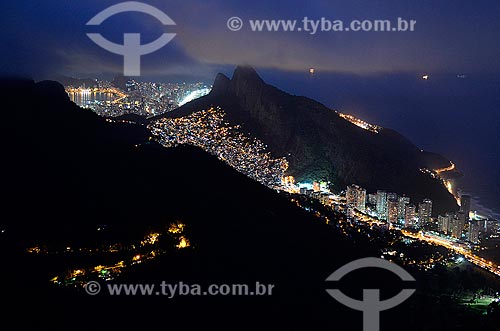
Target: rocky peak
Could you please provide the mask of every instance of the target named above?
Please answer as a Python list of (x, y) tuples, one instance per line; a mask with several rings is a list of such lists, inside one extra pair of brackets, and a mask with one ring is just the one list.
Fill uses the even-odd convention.
[(253, 83), (264, 84), (264, 82), (252, 66), (238, 66), (235, 70), (232, 77), (232, 81), (236, 83), (243, 82), (251, 82)]
[(231, 89), (234, 94), (240, 97), (243, 96), (259, 96), (263, 88), (266, 84), (252, 67), (248, 66), (238, 66), (235, 70), (232, 77), (231, 82)]
[(231, 80), (228, 77), (221, 73), (218, 73), (214, 81), (211, 92), (209, 93), (212, 95), (220, 95), (228, 92), (230, 85)]

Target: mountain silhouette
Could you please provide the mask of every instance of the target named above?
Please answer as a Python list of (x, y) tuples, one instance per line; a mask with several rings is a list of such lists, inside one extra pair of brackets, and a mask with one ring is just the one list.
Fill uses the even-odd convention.
[[(383, 229), (369, 237), (355, 230), (346, 236), (339, 223), (341, 215), (330, 212), (330, 224), (315, 216), (315, 212), (301, 208), (285, 194), (280, 194), (254, 181), (198, 148), (187, 146), (166, 149), (149, 139), (149, 132), (142, 126), (111, 122), (70, 102), (62, 86), (55, 82), (16, 81), (0, 81), (0, 96), (4, 102), (0, 133), (3, 142), (1, 170), (3, 175), (0, 225), (7, 231), (0, 236), (3, 269), (0, 275), (4, 305), (0, 311), (4, 323), (12, 319), (19, 327), (48, 326), (57, 329), (109, 326), (113, 328), (178, 327), (189, 330), (206, 328), (229, 329), (322, 329), (361, 330), (362, 313), (343, 306), (327, 295), (325, 288), (337, 286), (353, 297), (360, 298), (362, 288), (380, 288), (388, 298), (405, 286), (395, 275), (371, 269), (360, 272), (339, 284), (325, 284), (328, 275), (346, 263), (366, 256), (378, 256), (392, 235)], [(162, 296), (114, 296), (102, 294), (90, 297), (81, 289), (55, 287), (47, 280), (77, 263), (95, 265), (94, 257), (67, 256), (63, 253), (37, 257), (26, 254), (26, 248), (33, 244), (48, 243), (65, 247), (69, 244), (93, 245), (101, 239), (95, 227), (104, 223), (119, 234), (114, 239), (133, 237), (145, 230), (164, 225), (172, 220), (180, 220), (186, 224), (186, 233), (194, 248), (163, 255), (149, 263), (140, 264), (112, 282), (119, 284), (158, 284), (162, 281), (174, 284), (180, 282), (192, 284), (274, 284), (276, 289), (272, 296), (237, 297), (229, 296), (176, 297), (172, 299)], [(459, 323), (466, 329), (483, 322), (483, 330), (489, 330), (488, 325), (498, 326), (496, 320), (480, 320), (481, 316), (463, 312), (463, 308), (439, 303), (434, 291), (448, 284), (462, 284), (444, 270), (442, 275), (407, 268), (417, 279), (415, 286), (422, 290), (406, 302), (382, 316), (383, 330), (400, 330), (402, 323), (409, 330), (458, 330), (453, 327)]]
[(246, 66), (237, 66), (231, 79), (221, 73), (216, 76), (212, 91), (207, 95), (192, 101), (172, 112), (152, 118), (151, 120), (180, 117), (215, 106), (220, 106), (226, 112), (229, 123), (242, 125), (242, 131), (263, 141), (275, 157), (286, 157), (290, 165), (288, 173), (301, 182), (329, 181), (334, 189), (341, 190), (354, 183), (366, 188), (370, 193), (380, 189), (408, 195), (417, 203), (426, 198), (434, 200), (434, 213), (455, 210), (457, 206), (454, 198), (439, 181), (421, 172), (421, 168), (435, 169), (451, 165), (450, 161), (442, 156), (421, 150), (399, 133), (384, 127), (377, 133), (365, 130), (340, 117), (337, 113), (320, 103), (308, 98), (289, 94), (264, 82), (253, 68)]
[[(37, 83), (28, 80), (0, 82), (1, 96), (6, 103), (0, 134), (6, 146), (2, 149), (3, 197), (0, 203), (2, 228), (8, 229), (0, 238), (0, 247), (10, 271), (1, 273), (0, 282), (9, 286), (2, 291), (2, 299), (15, 304), (2, 309), (2, 316), (10, 315), (6, 311), (22, 311), (28, 318), (17, 322), (27, 326), (57, 324), (63, 327), (79, 319), (82, 311), (102, 311), (105, 316), (98, 319), (116, 323), (127, 322), (127, 316), (147, 315), (168, 316), (173, 326), (176, 319), (202, 325), (202, 320), (223, 311), (228, 321), (214, 320), (213, 326), (236, 322), (238, 316), (249, 319), (252, 310), (269, 316), (277, 326), (291, 312), (304, 309), (299, 318), (286, 321), (287, 325), (300, 321), (306, 325), (315, 308), (308, 303), (318, 297), (317, 304), (332, 303), (323, 290), (324, 279), (331, 271), (353, 259), (378, 254), (378, 250), (368, 244), (355, 244), (332, 226), (319, 221), (312, 213), (300, 208), (288, 198), (258, 183), (196, 147), (188, 146), (167, 149), (149, 139), (149, 133), (143, 126), (109, 122), (89, 110), (80, 108), (70, 101), (61, 84), (49, 81)], [(165, 255), (118, 278), (117, 283), (155, 283), (160, 281), (202, 283), (269, 283), (280, 287), (275, 297), (251, 298), (207, 298), (181, 299), (169, 302), (164, 297), (136, 298), (90, 297), (78, 290), (54, 288), (49, 281), (55, 274), (74, 265), (89, 263), (88, 258), (53, 256), (37, 258), (26, 254), (26, 248), (36, 245), (75, 246), (93, 246), (100, 238), (96, 228), (103, 224), (117, 233), (115, 240), (132, 237), (174, 220), (180, 220), (187, 225), (186, 233), (194, 248), (188, 251)], [(328, 317), (321, 311), (313, 313), (318, 315), (317, 325), (322, 325)], [(188, 319), (193, 314), (200, 319)]]

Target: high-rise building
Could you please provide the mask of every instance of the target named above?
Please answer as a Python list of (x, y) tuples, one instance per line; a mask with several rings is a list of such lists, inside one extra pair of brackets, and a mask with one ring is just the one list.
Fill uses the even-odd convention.
[(366, 190), (360, 187), (359, 186), (358, 192), (356, 204), (356, 208), (361, 211), (364, 212), (366, 211)]
[(405, 209), (405, 217), (404, 222), (405, 220), (405, 227), (411, 227), (415, 225), (416, 217), (416, 206), (414, 205), (407, 205)]
[(495, 234), (496, 234), (499, 229), (499, 225), (498, 221), (492, 219), (490, 220), (486, 220), (484, 226), (484, 230), (480, 229), (480, 231), (481, 231), (488, 235)]
[(398, 199), (398, 215), (397, 217), (399, 222), (404, 223), (405, 215), (405, 211), (406, 205), (408, 205), (410, 201), (410, 198), (405, 196), (400, 196)]
[(357, 185), (354, 184), (347, 187), (346, 195), (347, 203), (350, 206), (362, 212), (366, 212), (366, 190), (362, 188)]
[(419, 218), (419, 225), (422, 226), (430, 222), (432, 215), (432, 201), (429, 199), (425, 199), (420, 203), (419, 204), (418, 212)]
[(389, 192), (391, 193), (387, 193), (387, 198), (388, 202), (389, 200), (393, 200), (397, 201), (398, 200), (398, 196), (397, 193)]
[(453, 216), (454, 215), (450, 213), (446, 213), (446, 215), (439, 215), (438, 218), (438, 231), (445, 234), (449, 234), (451, 233), (450, 231), (452, 224)]
[(353, 184), (353, 185), (348, 186), (346, 192), (346, 201), (347, 205), (352, 206), (355, 204), (357, 196), (357, 192), (356, 185)]
[(464, 229), (465, 225), (465, 215), (463, 212), (459, 211), (460, 212), (456, 213), (452, 223), (451, 229), (451, 233), (453, 237), (460, 239), (462, 237), (462, 233)]
[(455, 238), (460, 238), (461, 236), (461, 230), (460, 230), (458, 225), (458, 221), (455, 216), (450, 220), (449, 227), (449, 235), (450, 235)]
[(319, 192), (321, 191), (321, 187), (319, 182), (315, 181), (313, 183), (313, 191), (315, 192)]
[(390, 225), (395, 224), (398, 222), (398, 204), (399, 204), (398, 200), (393, 199), (389, 199), (388, 201), (387, 216), (388, 214), (387, 220)]
[(368, 203), (372, 205), (376, 206), (377, 202), (377, 194), (368, 194)]
[(460, 200), (460, 211), (464, 213), (466, 217), (466, 220), (470, 219), (469, 218), (469, 214), (471, 210), (471, 196), (469, 195), (461, 195)]
[(385, 191), (379, 190), (377, 192), (377, 201), (376, 208), (379, 219), (386, 220), (387, 220), (387, 194)]
[(473, 220), (469, 221), (469, 225), (468, 240), (472, 243), (479, 243), (479, 225), (477, 221), (471, 221)]

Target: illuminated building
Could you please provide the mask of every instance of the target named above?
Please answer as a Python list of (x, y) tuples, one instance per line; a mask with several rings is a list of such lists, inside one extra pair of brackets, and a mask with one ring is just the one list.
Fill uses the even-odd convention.
[(315, 192), (319, 192), (321, 191), (321, 187), (319, 182), (315, 181), (313, 183), (313, 191)]
[(472, 243), (479, 243), (479, 226), (478, 221), (470, 221), (469, 223), (468, 240)]
[(389, 192), (391, 193), (387, 193), (387, 198), (388, 202), (390, 200), (396, 200), (396, 201), (398, 200), (398, 196), (397, 193)]
[(452, 236), (458, 239), (462, 238), (462, 233), (464, 229), (465, 225), (465, 214), (462, 212), (458, 212), (453, 219), (453, 220), (451, 228), (451, 232)]
[(387, 221), (388, 219), (389, 224), (396, 224), (398, 221), (398, 207), (399, 203), (397, 199), (389, 199), (388, 202), (387, 214), (388, 216)]
[[(484, 232), (489, 235), (492, 234), (496, 234), (499, 230), (499, 225), (498, 221), (494, 220), (485, 220), (484, 222)], [(483, 229), (480, 228), (480, 231), (483, 231)]]
[(376, 208), (379, 219), (386, 220), (387, 218), (387, 194), (385, 191), (379, 190), (377, 192), (377, 201)]
[(368, 203), (372, 205), (376, 206), (377, 202), (377, 194), (368, 194)]
[(357, 197), (357, 201), (355, 207), (359, 210), (363, 212), (365, 212), (366, 208), (366, 190), (362, 188), (359, 188), (358, 191)]
[(450, 231), (452, 223), (453, 218), (453, 214), (450, 213), (446, 213), (446, 215), (439, 215), (438, 218), (438, 231), (443, 233), (446, 234), (450, 234)]
[(347, 204), (351, 206), (354, 206), (355, 202), (356, 204), (357, 192), (357, 186), (353, 184), (353, 185), (347, 187), (346, 196)]
[(410, 201), (410, 198), (408, 197), (402, 196), (398, 198), (398, 216), (397, 214), (398, 221), (403, 223), (405, 218), (405, 211), (406, 205), (408, 205)]
[(418, 212), (419, 218), (419, 226), (423, 226), (431, 221), (432, 213), (432, 201), (429, 199), (425, 199), (420, 203), (419, 204)]
[(416, 217), (416, 206), (414, 205), (407, 205), (405, 209), (405, 217), (404, 222), (405, 220), (405, 227), (411, 227), (415, 225)]
[(357, 185), (354, 184), (347, 187), (347, 191), (346, 195), (347, 203), (350, 207), (354, 208), (362, 212), (366, 212), (366, 190), (362, 188)]

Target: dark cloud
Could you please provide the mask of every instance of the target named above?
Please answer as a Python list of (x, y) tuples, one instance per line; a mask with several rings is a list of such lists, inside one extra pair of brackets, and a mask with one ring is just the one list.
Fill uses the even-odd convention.
[[(496, 18), (500, 5), (492, 1), (387, 1), (362, 0), (352, 1), (275, 1), (231, 2), (219, 0), (211, 1), (174, 1), (152, 0), (147, 2), (167, 13), (178, 25), (166, 29), (178, 34), (172, 42), (158, 52), (142, 57), (144, 75), (151, 77), (183, 74), (209, 76), (218, 68), (239, 63), (248, 63), (259, 67), (295, 71), (300, 71), (312, 66), (321, 70), (353, 73), (438, 71), (447, 72), (479, 72), (500, 70), (500, 46), (497, 41), (500, 23)], [(77, 75), (112, 75), (121, 71), (122, 58), (99, 48), (86, 37), (87, 32), (98, 31), (111, 40), (120, 43), (124, 32), (141, 32), (144, 41), (156, 39), (165, 29), (154, 19), (144, 14), (132, 13), (118, 15), (99, 27), (89, 27), (84, 24), (99, 11), (120, 1), (85, 0), (79, 1), (63, 0), (50, 0), (38, 2), (19, 0), (3, 5), (0, 72), (44, 76), (53, 72)], [(300, 19), (304, 16), (317, 19), (323, 16), (330, 19), (393, 19), (400, 17), (417, 20), (417, 31), (405, 33), (335, 33), (331, 32), (312, 35), (306, 33), (250, 32), (247, 27), (237, 33), (226, 29), (226, 20), (232, 16), (239, 16), (245, 21), (249, 19)]]

